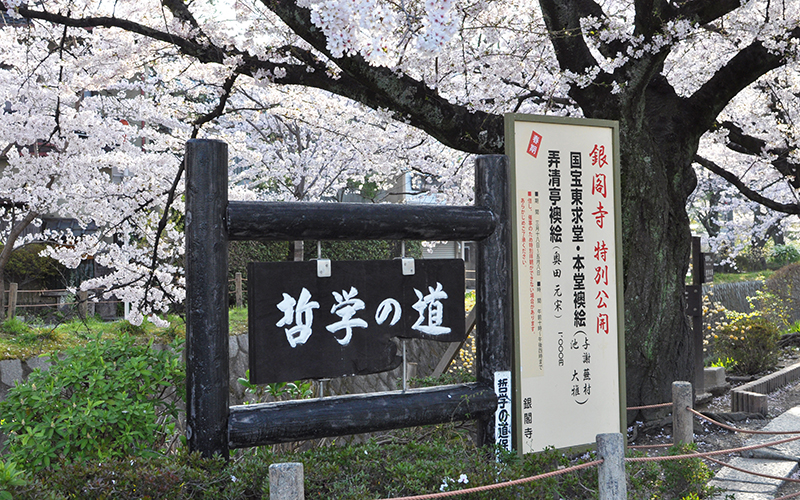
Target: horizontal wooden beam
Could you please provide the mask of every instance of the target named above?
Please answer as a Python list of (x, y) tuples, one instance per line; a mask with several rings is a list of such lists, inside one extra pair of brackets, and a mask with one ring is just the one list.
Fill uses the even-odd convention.
[(228, 205), (228, 235), (230, 240), (296, 240), (300, 239), (319, 240), (385, 240), (478, 241), (486, 238), (492, 233), (496, 224), (495, 216), (487, 208), (471, 206), (412, 205), (351, 203), (254, 202), (231, 201)]
[(230, 449), (370, 432), (472, 419), (493, 414), (497, 405), (497, 398), (492, 388), (484, 385), (473, 383), (401, 391), (361, 394), (305, 400), (235, 406), (230, 407), (228, 430)]

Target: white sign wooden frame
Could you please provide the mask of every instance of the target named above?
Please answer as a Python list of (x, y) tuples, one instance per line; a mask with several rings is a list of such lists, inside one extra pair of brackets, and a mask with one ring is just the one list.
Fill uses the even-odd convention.
[(622, 256), (620, 238), (619, 130), (617, 122), (510, 114), (506, 118), (506, 150), (511, 162), (511, 183), (515, 338), (514, 393), (514, 437), (517, 450), (522, 454), (540, 451), (551, 446), (559, 449), (585, 446), (595, 442), (597, 434), (624, 431), (626, 423), (625, 402), (624, 320), (622, 286)]

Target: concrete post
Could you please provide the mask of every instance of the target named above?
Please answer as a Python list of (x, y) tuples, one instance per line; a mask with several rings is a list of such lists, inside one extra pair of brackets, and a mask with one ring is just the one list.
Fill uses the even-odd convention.
[(624, 439), (622, 433), (597, 434), (596, 439), (598, 454), (603, 461), (599, 466), (598, 475), (599, 500), (626, 500), (627, 496), (626, 478), (624, 458)]
[(269, 478), (270, 500), (304, 500), (304, 475), (302, 463), (279, 463), (269, 465)]
[(675, 381), (672, 385), (673, 411), (673, 441), (675, 445), (693, 443), (693, 415), (686, 408), (692, 408), (692, 384), (684, 381)]

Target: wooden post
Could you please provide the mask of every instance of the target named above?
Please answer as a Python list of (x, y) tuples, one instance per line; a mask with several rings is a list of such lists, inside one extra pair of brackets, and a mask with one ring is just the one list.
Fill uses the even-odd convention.
[(80, 290), (77, 294), (78, 302), (78, 314), (81, 319), (86, 319), (88, 315), (88, 291), (84, 290)]
[(15, 317), (17, 304), (18, 294), (18, 283), (10, 283), (7, 319), (12, 319)]
[[(487, 155), (477, 157), (475, 171), (476, 205), (490, 209), (496, 222), (495, 231), (485, 239), (478, 242), (476, 302), (477, 314), (476, 357), (477, 382), (494, 387), (494, 372), (511, 370), (513, 328), (511, 274), (512, 256), (511, 223), (508, 188), (509, 162), (508, 157), (503, 155)], [(495, 415), (478, 420), (478, 444), (482, 446), (495, 444)]]
[(673, 441), (675, 445), (693, 443), (693, 414), (686, 409), (692, 407), (692, 383), (681, 381), (675, 381), (672, 385), (673, 411)]
[(238, 271), (235, 275), (235, 302), (237, 308), (243, 308), (243, 300), (242, 277), (242, 273)]
[(702, 294), (702, 284), (704, 280), (703, 271), (703, 256), (701, 250), (701, 238), (693, 235), (692, 240), (692, 261), (693, 265), (692, 280), (692, 284), (700, 289), (700, 308), (697, 315), (692, 316), (693, 341), (694, 359), (694, 374), (693, 387), (695, 395), (701, 395), (704, 391), (703, 339)]
[(598, 471), (599, 500), (627, 500), (627, 494), (626, 475), (624, 457), (624, 441), (621, 433), (597, 434), (596, 438), (598, 457), (603, 459)]
[(227, 248), (227, 229), (225, 223), (228, 194), (228, 172), (227, 145), (222, 141), (193, 139), (187, 142), (185, 159), (186, 179), (186, 373), (187, 396), (186, 433), (190, 452), (199, 451), (205, 458), (217, 454), (227, 459), (229, 455), (227, 429), (229, 409), (229, 368)]

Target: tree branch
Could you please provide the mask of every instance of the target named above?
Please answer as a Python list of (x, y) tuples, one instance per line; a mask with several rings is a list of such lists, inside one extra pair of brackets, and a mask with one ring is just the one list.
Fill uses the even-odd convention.
[(581, 18), (591, 16), (603, 19), (605, 15), (600, 6), (592, 0), (540, 0), (540, 4), (555, 52), (562, 68), (581, 74), (597, 64), (583, 38), (580, 22)]
[(772, 149), (767, 149), (767, 144), (764, 140), (745, 134), (743, 130), (735, 124), (729, 121), (716, 124), (718, 128), (722, 128), (728, 131), (728, 142), (727, 147), (733, 151), (743, 154), (754, 155), (760, 155), (764, 153), (777, 156), (771, 163), (776, 170), (781, 173), (793, 188), (800, 189), (800, 165), (789, 160), (791, 151), (789, 148), (782, 148), (778, 150)]
[[(264, 5), (274, 13), (298, 35), (318, 51), (327, 57), (343, 71), (342, 77), (337, 79), (327, 77), (321, 86), (318, 77), (305, 77), (303, 84), (327, 90), (362, 103), (373, 108), (387, 108), (393, 110), (396, 118), (424, 130), (442, 143), (459, 150), (475, 153), (497, 153), (503, 151), (504, 133), (502, 116), (472, 110), (464, 106), (453, 104), (422, 82), (388, 68), (371, 65), (359, 55), (347, 55), (340, 57), (333, 57), (327, 48), (327, 41), (322, 31), (311, 23), (310, 11), (291, 2), (275, 0), (261, 0)], [(275, 79), (285, 84), (285, 79)]]
[[(731, 100), (744, 89), (766, 73), (781, 66), (785, 61), (783, 57), (770, 52), (758, 40), (741, 50), (721, 68), (699, 89), (688, 100), (688, 109), (693, 110), (695, 117), (693, 121), (698, 130), (704, 131), (710, 128), (718, 115)], [(791, 32), (791, 37), (796, 38), (800, 37), (800, 28), (796, 28)]]
[[(283, 76), (272, 78), (275, 83), (307, 86), (322, 89), (362, 103), (370, 107), (393, 109), (396, 117), (424, 130), (444, 144), (463, 151), (482, 154), (503, 152), (504, 143), (503, 117), (452, 104), (422, 82), (405, 75), (399, 75), (389, 68), (372, 66), (360, 56), (349, 56), (334, 58), (327, 52), (325, 36), (311, 23), (309, 11), (292, 3), (274, 0), (262, 0), (266, 6), (281, 17), (294, 31), (341, 68), (344, 74), (334, 76), (319, 69), (323, 65), (318, 60), (312, 67), (314, 71), (308, 72), (309, 66), (263, 61), (249, 54), (187, 39), (128, 20), (111, 17), (77, 18), (35, 10), (22, 6), (17, 10), (23, 17), (42, 20), (62, 25), (81, 28), (100, 27), (115, 27), (173, 45), (182, 53), (204, 63), (222, 63), (227, 56), (240, 56), (243, 62), (235, 72), (255, 76), (262, 70), (272, 74), (286, 72)], [(309, 52), (294, 48), (293, 55), (306, 58), (313, 57)]]
[(183, 0), (161, 0), (162, 5), (166, 7), (172, 14), (176, 18), (182, 22), (190, 24), (194, 28), (198, 29), (200, 28), (199, 24), (192, 14)]
[(670, 19), (685, 18), (703, 25), (714, 21), (733, 11), (741, 6), (741, 0), (681, 0), (676, 3), (678, 8), (672, 11), (674, 12)]
[(777, 212), (796, 215), (800, 214), (800, 204), (795, 203), (789, 204), (784, 204), (770, 199), (763, 196), (746, 186), (737, 176), (721, 167), (712, 161), (704, 158), (696, 154), (693, 160), (705, 168), (723, 178), (735, 187), (742, 194), (749, 199)]

